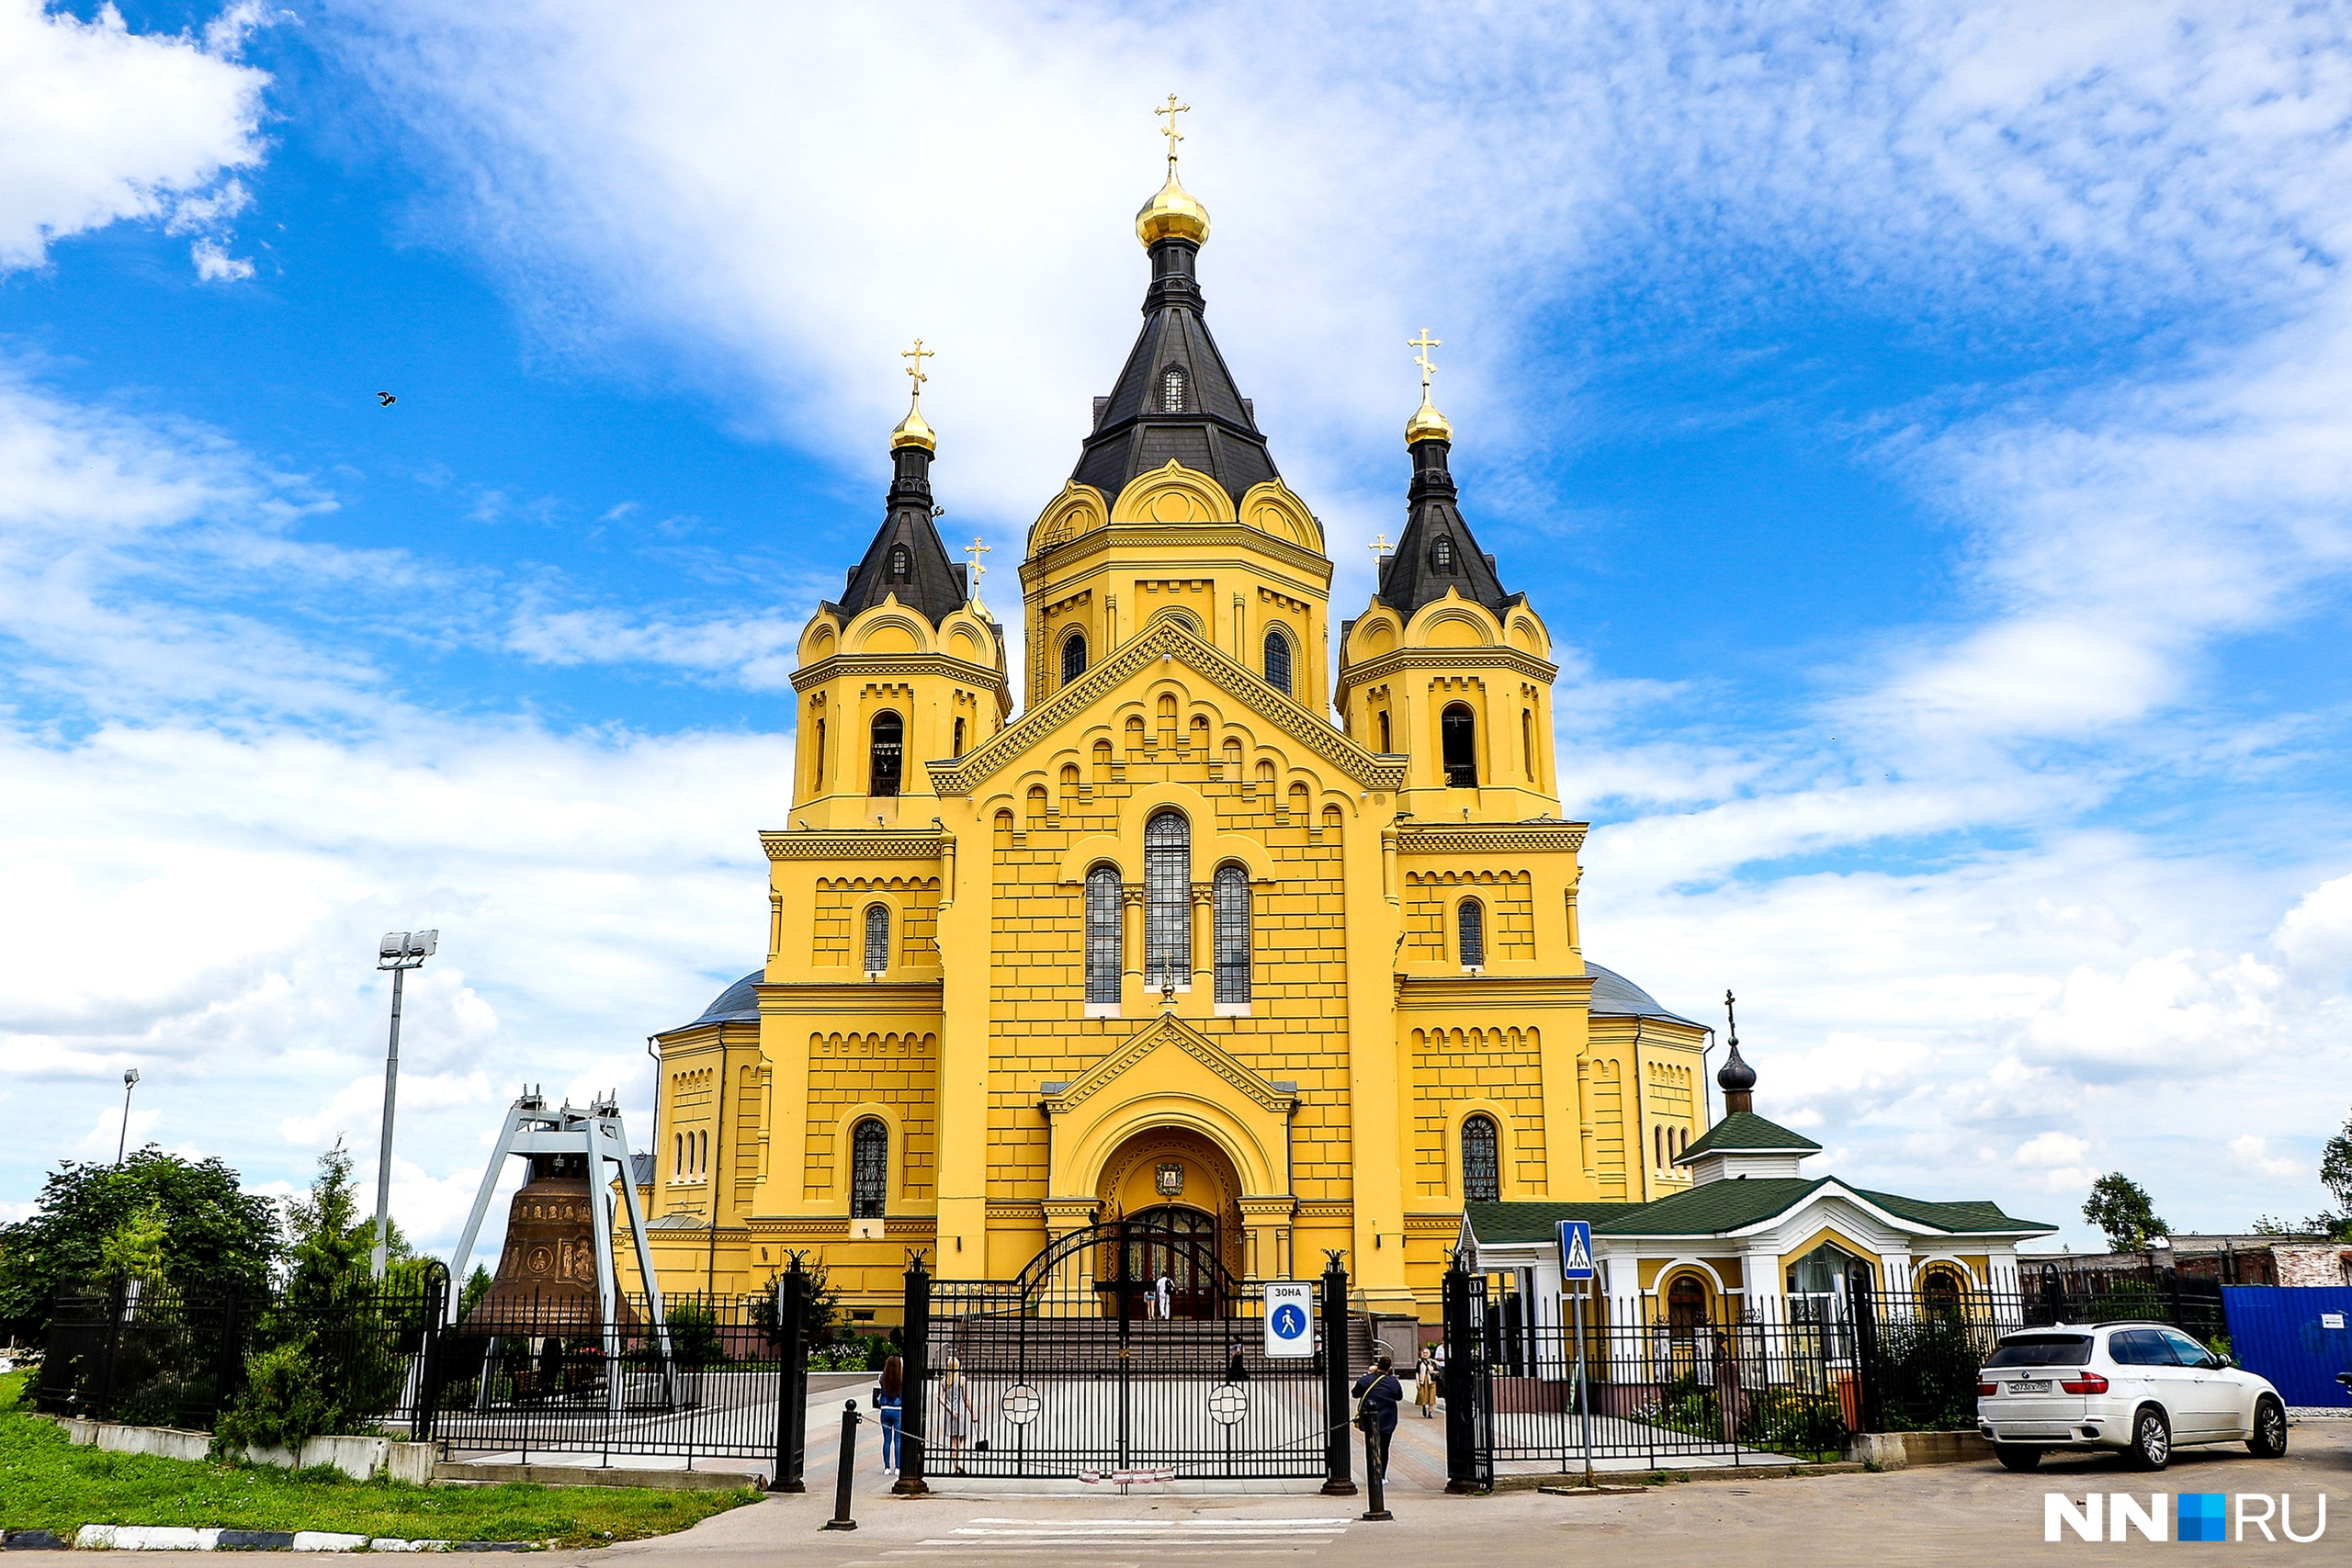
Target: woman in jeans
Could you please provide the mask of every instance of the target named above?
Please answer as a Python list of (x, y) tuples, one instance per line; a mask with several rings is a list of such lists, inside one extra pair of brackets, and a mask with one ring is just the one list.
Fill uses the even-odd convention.
[(887, 1474), (895, 1474), (899, 1467), (900, 1427), (903, 1404), (903, 1371), (901, 1357), (890, 1356), (884, 1364), (874, 1398), (881, 1430), (882, 1468)]

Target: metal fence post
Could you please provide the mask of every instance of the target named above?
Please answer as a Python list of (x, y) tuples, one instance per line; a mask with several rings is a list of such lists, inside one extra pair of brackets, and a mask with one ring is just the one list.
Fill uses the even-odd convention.
[(1475, 1393), (1475, 1341), (1471, 1320), (1470, 1277), (1458, 1250), (1442, 1281), (1442, 1325), (1445, 1351), (1444, 1385), (1448, 1494), (1464, 1494), (1477, 1490), (1478, 1467), (1476, 1455)]
[(771, 1490), (786, 1493), (803, 1493), (806, 1436), (807, 1341), (809, 1278), (802, 1269), (800, 1253), (792, 1252), (787, 1269), (778, 1281), (777, 1321), (777, 1353), (779, 1364), (779, 1395), (775, 1459)]
[(1350, 1355), (1348, 1306), (1348, 1278), (1339, 1249), (1327, 1249), (1327, 1267), (1321, 1278), (1320, 1320), (1324, 1348), (1326, 1443), (1326, 1479), (1320, 1492), (1328, 1495), (1355, 1495), (1358, 1490), (1351, 1479), (1351, 1446), (1347, 1437), (1350, 1392)]
[(1868, 1275), (1857, 1269), (1849, 1281), (1849, 1303), (1854, 1320), (1855, 1357), (1859, 1411), (1862, 1431), (1873, 1433), (1884, 1431), (1879, 1326), (1876, 1305)]
[[(436, 1264), (427, 1274), (424, 1301), (418, 1383), (412, 1420), (412, 1437), (416, 1441), (428, 1441), (434, 1437), (441, 1377), (440, 1341), (446, 1317), (450, 1283), (447, 1269)], [(609, 1369), (608, 1375), (616, 1378), (622, 1374), (617, 1363)]]
[(857, 1526), (851, 1514), (856, 1429), (860, 1418), (855, 1400), (844, 1403), (839, 1454), (835, 1511), (832, 1518), (820, 1528), (830, 1531), (846, 1531), (857, 1529)]
[(894, 1495), (913, 1496), (929, 1493), (924, 1479), (927, 1460), (925, 1408), (929, 1394), (927, 1383), (932, 1280), (919, 1250), (912, 1255), (905, 1274), (903, 1386), (899, 1476), (891, 1490)]

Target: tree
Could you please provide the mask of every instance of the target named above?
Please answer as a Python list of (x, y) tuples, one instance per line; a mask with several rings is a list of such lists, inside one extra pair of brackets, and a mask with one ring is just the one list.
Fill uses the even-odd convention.
[[(135, 1255), (155, 1266), (165, 1283), (189, 1296), (261, 1293), (282, 1251), (277, 1210), (267, 1198), (240, 1190), (240, 1174), (215, 1157), (193, 1162), (152, 1145), (131, 1153), (119, 1166), (65, 1162), (47, 1178), (33, 1214), (0, 1229), (0, 1322), (20, 1336), (37, 1338), (45, 1335), (53, 1300), (61, 1287), (99, 1283), (114, 1272), (136, 1236)], [(115, 1261), (107, 1258), (110, 1242), (119, 1247)]]
[(2154, 1236), (2169, 1235), (2170, 1226), (2154, 1213), (2151, 1198), (2143, 1188), (2119, 1171), (2101, 1177), (2095, 1183), (2082, 1211), (2086, 1221), (2103, 1232), (2112, 1251), (2132, 1251), (2145, 1248)]
[(2267, 1214), (2256, 1220), (2252, 1228), (2256, 1234), (2269, 1235), (2315, 1235), (2352, 1241), (2352, 1117), (2347, 1117), (2344, 1129), (2324, 1145), (2318, 1174), (2321, 1181), (2337, 1205), (2333, 1212), (2324, 1211), (2300, 1223), (2291, 1223)]

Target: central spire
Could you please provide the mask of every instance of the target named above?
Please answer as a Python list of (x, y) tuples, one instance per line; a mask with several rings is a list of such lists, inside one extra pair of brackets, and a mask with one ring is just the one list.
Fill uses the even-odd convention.
[(1278, 477), (1249, 400), (1242, 398), (1204, 321), (1204, 302), (1195, 274), (1196, 260), (1209, 228), (1207, 210), (1182, 187), (1178, 178), (1176, 116), (1191, 110), (1173, 95), (1152, 112), (1166, 118), (1167, 183), (1137, 213), (1136, 231), (1151, 259), (1151, 276), (1142, 308), (1147, 321), (1110, 395), (1096, 400), (1095, 420), (1071, 479), (1115, 498), (1137, 475), (1172, 461), (1215, 478), (1238, 504), (1252, 486)]

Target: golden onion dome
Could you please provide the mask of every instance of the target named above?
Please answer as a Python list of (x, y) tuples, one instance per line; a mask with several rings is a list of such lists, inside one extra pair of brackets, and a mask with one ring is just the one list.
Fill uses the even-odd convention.
[(1425, 387), (1423, 401), (1406, 427), (1405, 437), (1408, 448), (1421, 442), (1433, 439), (1450, 443), (1453, 434), (1450, 421), (1431, 403)]
[(1137, 211), (1136, 231), (1140, 243), (1148, 249), (1161, 239), (1171, 238), (1189, 240), (1197, 245), (1205, 242), (1211, 224), (1206, 209), (1181, 186), (1174, 161), (1170, 158), (1166, 184)]
[(922, 417), (918, 400), (910, 408), (910, 412), (890, 434), (890, 448), (894, 451), (907, 447), (918, 447), (936, 455), (936, 435)]

